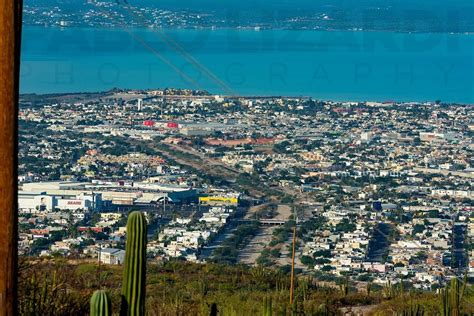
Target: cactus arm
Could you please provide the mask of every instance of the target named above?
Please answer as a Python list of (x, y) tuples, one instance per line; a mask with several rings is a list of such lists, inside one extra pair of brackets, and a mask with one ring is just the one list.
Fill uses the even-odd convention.
[(91, 298), (90, 303), (90, 316), (111, 316), (112, 312), (111, 307), (111, 302), (107, 293), (108, 292), (102, 291), (104, 290), (99, 290), (94, 292)]

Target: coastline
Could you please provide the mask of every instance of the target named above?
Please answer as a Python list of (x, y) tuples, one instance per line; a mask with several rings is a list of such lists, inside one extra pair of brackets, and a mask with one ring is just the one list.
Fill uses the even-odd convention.
[[(414, 101), (392, 100), (378, 100), (374, 99), (360, 100), (351, 100), (347, 99), (343, 100), (333, 99), (323, 99), (312, 96), (300, 95), (232, 95), (218, 94), (206, 91), (198, 91), (189, 89), (169, 88), (141, 89), (130, 89), (113, 87), (115, 88), (103, 91), (81, 91), (71, 92), (49, 93), (20, 93), (20, 100), (25, 98), (52, 99), (59, 99), (63, 97), (75, 98), (82, 97), (93, 96), (98, 98), (103, 97), (110, 96), (117, 92), (122, 93), (128, 93), (132, 92), (130, 100), (136, 100), (138, 95), (143, 95), (143, 99), (163, 98), (178, 99), (192, 99), (213, 98), (217, 97), (227, 99), (295, 99), (312, 100), (320, 102), (333, 103), (368, 103), (393, 105), (402, 104), (435, 104), (438, 100)], [(170, 89), (181, 92), (188, 91), (195, 91), (203, 94), (189, 95), (184, 94), (156, 95), (147, 95), (146, 92), (154, 91), (163, 91), (166, 89)], [(443, 104), (459, 106), (470, 106), (474, 105), (470, 103), (450, 102), (442, 101)], [(140, 92), (145, 92), (144, 94)]]
[(341, 28), (295, 28), (273, 27), (270, 28), (257, 26), (223, 27), (214, 26), (192, 27), (165, 27), (139, 26), (133, 26), (125, 28), (119, 25), (115, 26), (108, 26), (104, 25), (100, 26), (84, 25), (61, 26), (57, 25), (24, 24), (23, 27), (32, 28), (54, 29), (61, 30), (75, 29), (94, 30), (114, 30), (121, 31), (125, 29), (132, 30), (171, 31), (189, 30), (204, 31), (217, 31), (221, 30), (228, 31), (253, 31), (257, 32), (270, 31), (292, 31), (337, 32), (352, 32), (357, 33), (361, 32), (376, 33), (407, 34), (412, 34), (429, 35), (433, 34), (460, 35), (465, 35), (470, 36), (474, 35), (474, 31), (460, 31), (454, 32), (438, 31), (411, 31), (391, 29), (383, 29)]

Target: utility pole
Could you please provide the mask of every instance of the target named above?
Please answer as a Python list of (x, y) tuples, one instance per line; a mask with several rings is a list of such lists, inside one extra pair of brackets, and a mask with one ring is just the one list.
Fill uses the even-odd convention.
[(295, 254), (296, 234), (296, 222), (293, 228), (293, 233), (292, 252), (292, 258), (291, 271), (290, 298), (290, 305), (293, 305), (294, 293), (294, 276), (295, 270), (294, 272), (295, 258)]
[(19, 75), (22, 0), (2, 0), (0, 7), (0, 124), (0, 242), (0, 316), (17, 315), (17, 230), (17, 147), (17, 131)]
[(100, 290), (102, 289), (101, 278), (101, 254), (102, 246), (100, 242), (99, 241), (98, 258), (98, 273), (99, 289)]

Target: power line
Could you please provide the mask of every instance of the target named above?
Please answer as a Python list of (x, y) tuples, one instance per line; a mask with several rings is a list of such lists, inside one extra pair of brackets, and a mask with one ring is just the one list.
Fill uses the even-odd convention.
[[(200, 73), (205, 75), (209, 79), (225, 90), (227, 94), (232, 95), (237, 95), (237, 93), (228, 85), (210, 70), (206, 66), (201, 63), (194, 57), (190, 54), (178, 43), (174, 39), (170, 37), (164, 32), (160, 30), (153, 30), (152, 33), (156, 33), (164, 42), (176, 52), (180, 54), (197, 69)], [(129, 6), (125, 6), (118, 3), (121, 6), (127, 10), (131, 14), (135, 17), (141, 20), (141, 24), (144, 26), (147, 26), (144, 19), (133, 11)]]
[[(193, 79), (185, 73), (159, 52), (148, 44), (139, 36), (130, 31), (123, 22), (122, 28), (131, 38), (138, 42), (144, 47), (152, 53), (167, 65), (170, 67), (183, 78), (193, 85), (196, 89), (200, 90), (204, 90), (198, 82)], [(107, 11), (99, 7), (98, 6), (98, 10), (101, 10), (103, 14), (105, 14), (109, 18), (111, 18)]]

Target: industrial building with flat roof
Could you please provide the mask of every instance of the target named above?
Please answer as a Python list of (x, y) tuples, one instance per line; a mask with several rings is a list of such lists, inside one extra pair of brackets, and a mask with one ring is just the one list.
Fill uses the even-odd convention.
[(187, 201), (197, 200), (197, 193), (195, 189), (187, 187), (168, 184), (141, 182), (132, 183), (127, 185), (120, 183), (67, 182), (52, 181), (54, 182), (47, 182), (24, 183), (19, 190), (18, 201), (20, 211), (29, 211), (61, 209), (66, 210), (75, 210), (77, 209), (101, 211), (119, 205), (149, 204), (158, 203), (164, 201), (175, 203), (179, 203)]

